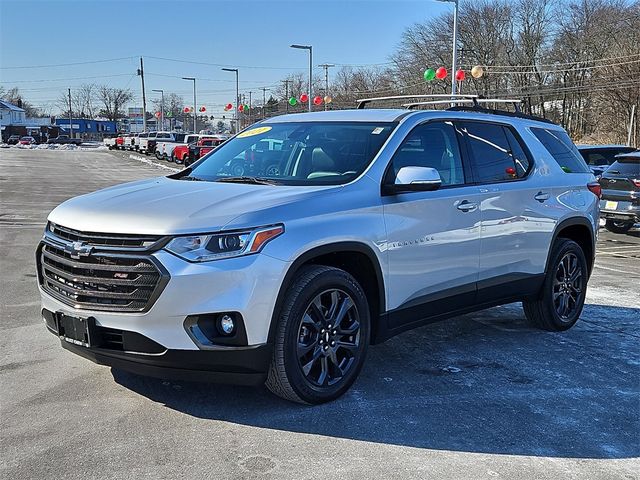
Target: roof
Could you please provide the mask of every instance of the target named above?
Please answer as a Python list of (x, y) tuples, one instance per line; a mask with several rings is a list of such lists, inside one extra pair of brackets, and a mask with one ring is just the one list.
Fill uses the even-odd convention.
[(623, 158), (621, 157), (628, 158), (636, 158), (640, 159), (640, 150), (636, 150), (636, 151), (625, 153), (619, 154), (614, 157), (617, 158)]
[(523, 123), (527, 125), (534, 124), (543, 128), (561, 128), (547, 120), (521, 115), (517, 115), (507, 112), (479, 109), (420, 110), (396, 109), (349, 109), (342, 110), (323, 111), (291, 114), (272, 117), (263, 122), (269, 124), (289, 122), (320, 122), (324, 121), (367, 122), (395, 122), (407, 118), (417, 116), (426, 120), (442, 118), (476, 120), (487, 120), (487, 116), (496, 121), (500, 121), (510, 124)]
[(626, 145), (615, 144), (595, 145), (579, 144), (575, 146), (581, 150), (595, 149), (608, 148), (628, 149), (632, 149), (634, 148)]
[(15, 105), (3, 100), (0, 100), (0, 106), (3, 108), (10, 109), (8, 110), (20, 112), (25, 112), (25, 110)]
[(300, 113), (283, 115), (267, 119), (264, 123), (305, 122), (336, 121), (359, 122), (392, 122), (397, 121), (400, 117), (411, 112), (405, 109), (350, 109), (346, 110), (336, 110)]

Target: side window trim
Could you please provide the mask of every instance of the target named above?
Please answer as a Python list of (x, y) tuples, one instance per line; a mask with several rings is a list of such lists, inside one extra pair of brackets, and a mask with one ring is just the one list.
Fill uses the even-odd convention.
[(464, 179), (463, 183), (448, 185), (441, 185), (438, 190), (466, 187), (475, 185), (471, 167), (466, 156), (467, 151), (460, 131), (459, 130), (455, 119), (441, 118), (437, 119), (430, 119), (422, 121), (413, 127), (405, 136), (400, 144), (392, 154), (390, 159), (386, 166), (381, 183), (381, 187), (388, 183), (389, 174), (392, 169), (394, 159), (405, 144), (405, 141), (419, 128), (425, 125), (433, 123), (445, 123), (450, 122), (453, 127), (462, 166)]
[[(467, 135), (460, 133), (461, 137), (470, 167), (473, 173), (473, 185), (488, 185), (510, 183), (524, 181), (528, 179), (534, 169), (535, 165), (531, 152), (527, 144), (523, 141), (521, 136), (511, 124), (499, 122), (498, 121), (457, 119), (453, 122), (457, 124), (468, 123), (481, 123), (495, 125), (507, 129), (511, 132), (523, 151), (529, 162), (529, 168), (524, 176), (514, 179), (508, 179), (497, 181), (483, 182), (478, 180), (476, 173), (477, 170)], [(505, 134), (508, 143), (509, 137)], [(462, 128), (456, 130), (462, 132)]]

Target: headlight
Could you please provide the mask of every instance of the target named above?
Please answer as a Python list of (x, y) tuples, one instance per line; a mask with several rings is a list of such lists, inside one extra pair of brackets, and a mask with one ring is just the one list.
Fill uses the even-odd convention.
[(242, 256), (259, 252), (268, 242), (283, 233), (285, 228), (281, 225), (268, 227), (263, 227), (240, 232), (232, 232), (207, 235), (197, 235), (176, 237), (167, 244), (165, 249), (174, 254), (188, 261), (195, 262), (202, 262), (225, 258)]

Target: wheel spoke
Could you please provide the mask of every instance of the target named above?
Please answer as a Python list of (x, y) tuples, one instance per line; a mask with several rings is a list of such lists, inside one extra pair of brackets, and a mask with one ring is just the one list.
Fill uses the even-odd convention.
[(353, 352), (357, 351), (359, 345), (351, 343), (338, 341), (336, 344), (338, 348), (342, 348), (347, 350), (351, 352)]
[(348, 312), (352, 308), (354, 304), (352, 300), (349, 296), (346, 296), (341, 303), (338, 311), (337, 312), (336, 316), (330, 318), (335, 318), (334, 325), (338, 329)]
[(317, 339), (315, 340), (309, 344), (305, 344), (301, 342), (298, 342), (298, 347), (297, 349), (298, 353), (298, 357), (301, 358), (308, 354), (311, 350), (317, 346), (318, 339), (317, 341)]
[(563, 291), (559, 298), (560, 302), (558, 308), (558, 313), (561, 317), (565, 317), (566, 303), (566, 295)]
[(302, 366), (302, 369), (305, 376), (308, 376), (311, 370), (316, 362), (321, 356), (322, 350), (318, 347), (314, 352), (312, 358), (311, 356), (311, 360)]
[(340, 296), (338, 291), (335, 290), (330, 292), (331, 303), (327, 314), (326, 317), (331, 320), (334, 319), (340, 303)]
[(360, 326), (359, 322), (357, 321), (353, 321), (351, 325), (349, 327), (345, 328), (339, 328), (337, 332), (341, 335), (353, 335), (359, 330)]
[(318, 306), (315, 301), (310, 304), (307, 313), (311, 315), (316, 325), (320, 326), (325, 324), (325, 318), (319, 306)]
[(319, 376), (317, 382), (320, 386), (324, 385), (327, 379), (329, 373), (328, 370), (328, 361), (327, 357), (323, 356), (320, 360), (321, 367), (321, 371)]

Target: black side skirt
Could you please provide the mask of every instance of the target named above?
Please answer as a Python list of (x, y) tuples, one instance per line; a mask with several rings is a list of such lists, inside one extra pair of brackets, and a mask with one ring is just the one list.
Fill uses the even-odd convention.
[(508, 274), (436, 293), (417, 298), (381, 315), (378, 334), (372, 343), (379, 343), (408, 330), (449, 318), (499, 305), (520, 301), (537, 296), (545, 280), (545, 274)]

